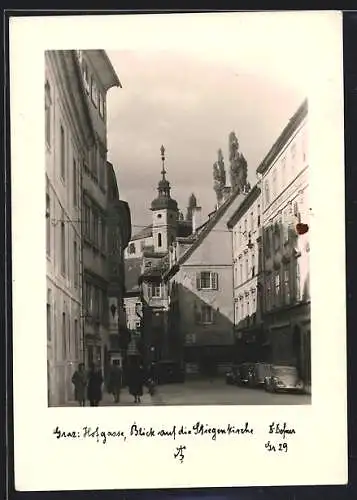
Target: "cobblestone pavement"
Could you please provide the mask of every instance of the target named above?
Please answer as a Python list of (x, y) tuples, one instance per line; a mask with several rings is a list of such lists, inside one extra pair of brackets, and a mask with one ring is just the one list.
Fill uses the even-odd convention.
[[(170, 384), (157, 387), (156, 394), (152, 397), (148, 394), (147, 389), (144, 389), (144, 395), (141, 399), (141, 406), (154, 405), (266, 405), (303, 405), (311, 403), (311, 396), (298, 394), (273, 394), (265, 392), (263, 389), (255, 389), (226, 385), (224, 380), (220, 379), (216, 379), (211, 382), (207, 380), (197, 380), (187, 381), (183, 384)], [(121, 393), (120, 402), (115, 404), (111, 395), (104, 393), (101, 406), (140, 406), (134, 403), (133, 398), (128, 392), (127, 388), (124, 388)], [(66, 406), (77, 406), (76, 402), (69, 402)]]

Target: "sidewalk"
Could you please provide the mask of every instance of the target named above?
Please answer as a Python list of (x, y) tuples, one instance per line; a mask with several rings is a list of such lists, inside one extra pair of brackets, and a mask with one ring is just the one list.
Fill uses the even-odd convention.
[[(157, 390), (156, 394), (151, 397), (146, 388), (144, 388), (144, 393), (141, 399), (141, 404), (134, 403), (134, 398), (129, 393), (127, 388), (123, 388), (121, 392), (120, 396), (120, 400), (118, 403), (114, 403), (113, 396), (105, 391), (103, 392), (103, 396), (99, 406), (103, 407), (108, 406), (134, 406), (153, 405), (158, 405), (163, 404), (162, 399)], [(75, 401), (68, 401), (67, 403), (57, 406), (60, 407), (79, 407), (78, 403)], [(87, 401), (85, 406), (89, 407), (89, 402)]]

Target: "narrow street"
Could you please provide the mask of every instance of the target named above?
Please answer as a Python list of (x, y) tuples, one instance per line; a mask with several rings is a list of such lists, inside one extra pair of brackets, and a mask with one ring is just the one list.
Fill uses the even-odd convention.
[[(141, 406), (156, 405), (303, 405), (311, 403), (311, 396), (304, 394), (274, 394), (268, 393), (261, 389), (252, 389), (227, 385), (223, 379), (216, 379), (211, 382), (207, 380), (192, 381), (188, 381), (183, 384), (173, 384), (158, 386), (156, 393), (152, 398), (145, 388)], [(108, 393), (104, 393), (101, 406), (140, 406), (133, 403), (133, 399), (129, 394), (126, 387), (122, 391), (119, 404), (114, 404), (112, 398)], [(78, 406), (74, 401), (70, 406)]]

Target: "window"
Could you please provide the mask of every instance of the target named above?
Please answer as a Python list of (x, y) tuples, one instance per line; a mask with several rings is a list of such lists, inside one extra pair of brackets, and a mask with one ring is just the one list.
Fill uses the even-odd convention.
[(239, 314), (239, 305), (236, 301), (235, 306), (235, 324), (239, 323), (238, 322)]
[(63, 311), (62, 316), (62, 359), (65, 360), (67, 356), (67, 347), (66, 328), (66, 315)]
[[(50, 201), (50, 196), (48, 191), (46, 194), (46, 251), (47, 255), (51, 255), (51, 222)], [(47, 188), (48, 190), (48, 185)]]
[(271, 308), (271, 278), (269, 275), (266, 280), (266, 308), (268, 312)]
[(244, 301), (242, 297), (240, 298), (241, 312), (241, 319), (245, 318), (244, 317)]
[(241, 226), (239, 226), (238, 231), (238, 244), (240, 247), (241, 243), (241, 236), (242, 230)]
[(91, 98), (93, 103), (95, 107), (98, 107), (98, 90), (96, 82), (94, 78), (92, 76), (91, 81)]
[(77, 360), (79, 357), (80, 346), (79, 345), (80, 343), (78, 325), (78, 321), (76, 318), (74, 321), (74, 333), (75, 351), (75, 356)]
[(283, 272), (284, 274), (284, 300), (285, 304), (289, 304), (290, 302), (290, 290), (289, 273), (289, 269), (288, 265), (285, 265), (284, 268)]
[(162, 237), (161, 233), (158, 233), (158, 246), (161, 247), (162, 245)]
[(47, 80), (45, 87), (45, 135), (46, 143), (49, 147), (51, 144), (51, 107), (52, 103), (51, 96), (51, 89), (49, 84)]
[(61, 124), (60, 129), (60, 160), (61, 176), (63, 180), (65, 180), (66, 160), (65, 155), (66, 157), (65, 138), (65, 132), (63, 127)]
[(100, 92), (98, 92), (99, 102), (99, 113), (102, 118), (106, 117), (105, 116), (105, 101), (102, 93)]
[(100, 153), (99, 160), (99, 184), (102, 189), (106, 188), (105, 187), (105, 180), (104, 178), (106, 166), (105, 158)]
[(275, 278), (275, 301), (276, 305), (279, 305), (280, 301), (280, 277), (279, 273), (276, 273)]
[(266, 257), (270, 258), (271, 254), (271, 239), (270, 235), (271, 231), (271, 227), (267, 227), (265, 234), (265, 253)]
[(258, 211), (257, 222), (257, 226), (260, 227), (261, 223), (261, 213), (260, 204), (258, 204), (257, 213)]
[(203, 289), (208, 289), (217, 290), (218, 288), (218, 274), (214, 272), (201, 272), (197, 277), (197, 288), (198, 290)]
[(250, 306), (249, 295), (247, 295), (246, 304), (246, 315), (249, 316), (250, 316), (251, 312), (250, 310)]
[(92, 287), (91, 283), (85, 281), (84, 292), (85, 311), (87, 315), (91, 315), (92, 313)]
[(130, 243), (129, 246), (129, 254), (135, 254), (136, 250), (135, 247), (135, 243)]
[(201, 310), (201, 322), (205, 324), (209, 324), (213, 323), (213, 310), (211, 306), (207, 305), (202, 305)]
[(281, 226), (281, 222), (276, 222), (274, 228), (273, 238), (274, 240), (274, 249), (276, 253), (280, 248), (280, 236)]
[(51, 333), (52, 324), (51, 317), (52, 313), (51, 302), (52, 296), (51, 291), (49, 288), (47, 291), (47, 340), (50, 341), (52, 336)]
[(74, 285), (77, 289), (78, 285), (78, 279), (79, 275), (78, 270), (78, 256), (77, 243), (75, 240), (73, 244), (74, 258)]
[(77, 207), (78, 205), (78, 192), (77, 188), (78, 188), (77, 184), (78, 180), (77, 169), (77, 164), (75, 159), (73, 159), (73, 203), (74, 207)]
[(251, 267), (252, 277), (256, 276), (255, 275), (255, 256), (256, 255), (252, 254), (251, 259)]
[(61, 223), (61, 271), (63, 275), (65, 274), (66, 270), (66, 244), (65, 225), (63, 221)]
[(68, 351), (69, 357), (71, 354), (71, 328), (70, 317), (68, 317)]
[(256, 293), (254, 289), (252, 292), (252, 314), (256, 313)]
[(243, 267), (241, 259), (240, 262), (240, 283), (243, 283), (244, 280), (243, 275)]
[(98, 214), (96, 210), (93, 210), (92, 219), (92, 240), (95, 245), (98, 246)]
[(250, 214), (250, 231), (252, 231), (253, 233), (254, 227), (254, 216), (252, 211)]
[(93, 147), (92, 152), (92, 174), (95, 180), (99, 179), (98, 178), (98, 146), (96, 143)]
[(86, 237), (89, 238), (90, 238), (90, 218), (91, 220), (90, 213), (90, 208), (86, 201), (85, 203), (84, 201), (84, 232)]
[(155, 298), (161, 298), (162, 294), (162, 291), (161, 284), (150, 283), (148, 288), (149, 294), (150, 297)]
[(249, 267), (248, 258), (246, 258), (245, 261), (245, 280), (248, 280), (249, 278)]
[(295, 293), (296, 301), (300, 301), (300, 267), (298, 262), (296, 262), (296, 276), (295, 289)]
[(247, 237), (248, 233), (247, 235), (248, 231), (247, 224), (247, 219), (245, 219), (244, 224), (244, 236)]
[(286, 157), (283, 157), (281, 161), (281, 173), (282, 183), (282, 187), (285, 187), (286, 179)]
[(158, 213), (157, 216), (157, 218), (160, 218), (158, 219), (162, 218), (162, 214), (160, 213)]
[(270, 198), (269, 183), (267, 180), (265, 183), (265, 204), (266, 206), (270, 204)]
[(277, 173), (276, 169), (273, 170), (272, 179), (272, 198), (274, 199), (277, 195)]
[(106, 229), (106, 223), (104, 219), (105, 218), (102, 218), (101, 231), (101, 248), (103, 252), (106, 252), (107, 245), (106, 242), (106, 236), (107, 238)]

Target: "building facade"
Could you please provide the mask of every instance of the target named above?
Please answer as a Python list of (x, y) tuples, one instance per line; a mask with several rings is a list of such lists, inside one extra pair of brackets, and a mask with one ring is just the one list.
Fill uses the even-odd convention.
[(168, 338), (168, 316), (169, 306), (168, 285), (163, 279), (163, 274), (168, 270), (172, 253), (177, 240), (192, 233), (193, 222), (191, 217), (184, 218), (180, 212), (176, 201), (171, 196), (171, 186), (166, 177), (165, 162), (165, 150), (162, 146), (161, 151), (162, 168), (157, 190), (159, 195), (151, 202), (152, 223), (135, 234), (131, 239), (125, 252), (125, 259), (127, 290), (126, 301), (128, 307), (127, 322), (138, 323), (138, 318), (129, 312), (135, 301), (141, 304), (140, 334), (142, 347), (141, 352), (145, 351), (144, 356), (149, 361), (154, 361), (171, 358), (173, 355)]
[(94, 142), (94, 133), (77, 60), (74, 51), (45, 51), (45, 152), (46, 174), (46, 244), (47, 266), (47, 307), (48, 401), (50, 406), (63, 404), (73, 398), (72, 375), (78, 364), (84, 358), (82, 300), (82, 258), (81, 209), (82, 209), (81, 182), (83, 165), (88, 163), (91, 149)]
[(234, 321), (232, 265), (232, 252), (231, 233), (227, 227), (227, 223), (245, 198), (246, 194), (239, 191), (232, 193), (227, 193), (227, 198), (209, 218), (191, 237), (177, 242), (173, 254), (169, 270), (165, 273), (165, 279), (169, 285), (170, 304), (169, 335), (177, 353), (181, 356), (181, 361), (185, 364), (187, 372), (204, 371), (207, 366), (218, 367), (232, 361), (234, 341), (233, 330)]
[(108, 193), (107, 142), (107, 115), (106, 106), (108, 89), (121, 86), (118, 78), (104, 50), (77, 51), (78, 63), (81, 69), (83, 84), (95, 135), (95, 142), (89, 160), (84, 163), (82, 181), (82, 196), (83, 200), (82, 219), (83, 246), (82, 250), (83, 270), (83, 288), (85, 361), (87, 365), (95, 362), (105, 371), (110, 347), (109, 326), (110, 318), (109, 314), (108, 291), (110, 276), (108, 257), (107, 201)]
[(262, 203), (260, 182), (252, 188), (227, 225), (232, 232), (233, 280), (234, 324), (236, 351), (236, 361), (239, 362), (264, 360), (265, 356), (263, 348), (264, 343), (262, 319), (263, 307), (263, 286), (264, 282), (262, 234), (263, 230), (262, 211)]
[(308, 151), (308, 102), (303, 102), (256, 171), (261, 178), (262, 191), (263, 245), (264, 250), (263, 261), (265, 279), (264, 284), (264, 322), (268, 334), (270, 347), (270, 360), (276, 363), (291, 363), (297, 366), (306, 384), (311, 383), (310, 311), (309, 262), (309, 233), (298, 235), (297, 223), (309, 224), (309, 185), (308, 172), (309, 168)]
[(107, 177), (108, 181), (107, 212), (108, 246), (108, 255), (109, 277), (108, 291), (109, 311), (109, 360), (115, 355), (122, 354), (122, 350), (127, 337), (127, 330), (126, 317), (124, 305), (125, 285), (124, 252), (127, 246), (131, 236), (131, 220), (130, 209), (128, 203), (120, 199), (117, 181), (114, 169), (112, 164), (107, 161)]

